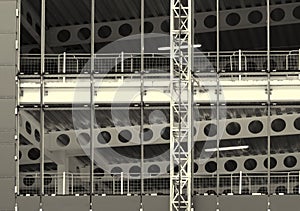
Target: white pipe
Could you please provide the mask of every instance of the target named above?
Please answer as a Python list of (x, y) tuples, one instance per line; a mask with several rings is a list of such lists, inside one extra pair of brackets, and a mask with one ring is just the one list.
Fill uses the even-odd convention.
[(66, 172), (63, 172), (63, 195), (65, 195), (66, 187), (65, 188), (66, 184)]
[(242, 171), (240, 171), (239, 185), (239, 194), (242, 194)]
[(124, 173), (122, 171), (121, 174), (121, 195), (125, 194), (124, 193), (124, 180), (123, 182), (124, 177)]

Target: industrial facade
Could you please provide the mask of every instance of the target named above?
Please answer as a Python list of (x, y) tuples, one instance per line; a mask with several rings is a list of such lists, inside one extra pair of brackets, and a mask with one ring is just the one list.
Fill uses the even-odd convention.
[(214, 1), (194, 0), (75, 0), (0, 0), (0, 75), (0, 102), (1, 106), (0, 137), (0, 210), (105, 210), (209, 211), (268, 210), (272, 211), (297, 210), (300, 191), (300, 145), (298, 140), (300, 128), (300, 40), (300, 2), (296, 0), (218, 0)]

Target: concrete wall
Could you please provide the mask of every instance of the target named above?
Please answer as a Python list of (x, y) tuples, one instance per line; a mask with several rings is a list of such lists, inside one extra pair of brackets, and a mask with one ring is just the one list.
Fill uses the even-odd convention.
[[(219, 200), (220, 206), (220, 211), (267, 211), (268, 196), (245, 196), (220, 196)], [(138, 196), (133, 196), (129, 197), (125, 196), (95, 196), (93, 199), (93, 210), (114, 211), (139, 211), (140, 199)], [(58, 210), (67, 211), (89, 211), (89, 196), (83, 196), (78, 197), (72, 196), (56, 196), (54, 197), (43, 197), (43, 210), (48, 211), (54, 211)], [(271, 211), (293, 211), (298, 210), (300, 196), (285, 195), (285, 196), (270, 196)], [(143, 196), (143, 203), (144, 211), (169, 211), (169, 197), (165, 196)], [(194, 211), (216, 211), (217, 197), (215, 196), (194, 196)], [(22, 196), (17, 199), (19, 211), (39, 211), (39, 197), (26, 197)]]
[(14, 210), (15, 202), (15, 195), (14, 191), (15, 181), (15, 162), (14, 158), (15, 154), (15, 143), (14, 139), (15, 131), (15, 117), (14, 113), (15, 103), (15, 79), (17, 58), (15, 44), (17, 37), (17, 23), (16, 16), (17, 0), (0, 0), (0, 170), (0, 210)]

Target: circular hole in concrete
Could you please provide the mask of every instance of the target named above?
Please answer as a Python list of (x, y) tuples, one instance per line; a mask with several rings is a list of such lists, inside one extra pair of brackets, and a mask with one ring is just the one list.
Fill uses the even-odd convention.
[(57, 144), (61, 147), (65, 147), (65, 146), (69, 145), (70, 141), (70, 140), (69, 136), (65, 134), (62, 134), (58, 136), (56, 140)]
[(284, 165), (288, 168), (292, 168), (296, 166), (297, 162), (297, 161), (296, 157), (292, 156), (287, 156), (284, 160)]
[(246, 169), (250, 171), (253, 170), (257, 167), (257, 161), (256, 160), (251, 158), (252, 159), (247, 159), (244, 163), (245, 170)]
[(225, 170), (231, 172), (235, 171), (237, 168), (237, 162), (233, 160), (228, 160), (224, 165)]
[(28, 158), (32, 160), (36, 160), (40, 158), (40, 150), (36, 148), (33, 148), (29, 150), (28, 153)]
[(215, 172), (217, 169), (217, 163), (214, 161), (209, 161), (209, 162), (205, 164), (205, 168), (206, 172), (211, 173)]
[(111, 135), (110, 133), (106, 131), (103, 131), (99, 133), (97, 137), (98, 142), (101, 144), (108, 144), (111, 140)]
[(132, 138), (132, 133), (128, 130), (123, 130), (118, 134), (118, 138), (120, 142), (125, 143), (129, 142)]
[(84, 146), (88, 144), (89, 144), (90, 140), (90, 135), (86, 133), (82, 133), (77, 136), (77, 141), (79, 145)]
[(263, 124), (262, 122), (258, 120), (253, 120), (255, 121), (251, 121), (248, 126), (248, 130), (252, 133), (256, 134), (260, 133), (263, 129)]
[(286, 128), (286, 124), (284, 120), (279, 118), (274, 120), (273, 120), (271, 124), (271, 126), (272, 130), (276, 132), (280, 132), (284, 130)]
[(62, 30), (60, 31), (59, 31), (57, 35), (57, 39), (61, 42), (66, 42), (70, 39), (71, 35), (72, 34), (68, 31), (66, 30)]
[(130, 35), (132, 32), (132, 27), (131, 25), (126, 23), (126, 24), (121, 25), (119, 28), (119, 33), (120, 35), (125, 37), (126, 36)]
[(101, 26), (98, 31), (98, 36), (104, 39), (108, 38), (112, 33), (112, 31), (110, 27), (105, 25), (106, 26)]
[(248, 16), (248, 21), (253, 24), (257, 24), (262, 21), (263, 16), (261, 12), (256, 10), (251, 12), (250, 12)]
[(226, 132), (230, 135), (236, 135), (240, 132), (241, 128), (240, 124), (236, 122), (233, 122), (229, 123), (226, 127)]
[(204, 134), (209, 137), (211, 137), (216, 136), (217, 132), (217, 125), (215, 124), (209, 123), (211, 124), (206, 125), (204, 128)]

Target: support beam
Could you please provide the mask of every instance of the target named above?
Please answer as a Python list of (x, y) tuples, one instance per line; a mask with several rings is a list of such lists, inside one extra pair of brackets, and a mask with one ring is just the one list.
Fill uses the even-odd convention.
[[(261, 6), (259, 7), (244, 8), (238, 9), (226, 10), (220, 11), (220, 30), (222, 31), (244, 29), (263, 27), (266, 27), (266, 6)], [(72, 45), (83, 44), (87, 44), (91, 41), (89, 39), (85, 40), (81, 40), (77, 35), (79, 30), (83, 28), (88, 28), (91, 26), (88, 24), (83, 24), (81, 25), (76, 25), (56, 27), (51, 27), (47, 32), (47, 42), (50, 47), (55, 47)], [(114, 22), (96, 23), (95, 26), (95, 42), (98, 43), (107, 42), (111, 42), (124, 37), (119, 34), (119, 27), (125, 24), (131, 25), (132, 29), (132, 35), (136, 34), (140, 34), (139, 28), (140, 28), (140, 19), (131, 19), (133, 20), (112, 21)], [(282, 8), (285, 12), (285, 17), (280, 21), (271, 21), (272, 26), (277, 26), (291, 24), (299, 24), (300, 20), (294, 17), (291, 12), (295, 8), (300, 5), (298, 1), (297, 3), (293, 3), (274, 5), (271, 6), (271, 11), (277, 8)], [(215, 32), (217, 28), (214, 26), (210, 28), (205, 25), (205, 21), (207, 17), (211, 16), (215, 16), (215, 11), (210, 12), (203, 12), (195, 14), (196, 25), (195, 29), (195, 33), (200, 33)], [(151, 22), (153, 25), (153, 29), (152, 33), (164, 33), (162, 34), (169, 33), (162, 30), (161, 26), (164, 21), (169, 20), (168, 16), (163, 17), (158, 17), (148, 18), (144, 20), (147, 22)], [(240, 22), (234, 26), (230, 26), (226, 21), (226, 17), (232, 13), (237, 13), (240, 17)], [(261, 21), (256, 24), (251, 23), (248, 18), (248, 15), (253, 11), (258, 11), (261, 13), (262, 17)], [(57, 38), (58, 33), (63, 30), (67, 30), (70, 34), (70, 39), (65, 42), (60, 42)], [(98, 35), (98, 30), (103, 26), (107, 26), (111, 29), (111, 33), (108, 37), (102, 38)]]

